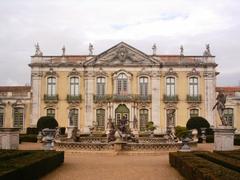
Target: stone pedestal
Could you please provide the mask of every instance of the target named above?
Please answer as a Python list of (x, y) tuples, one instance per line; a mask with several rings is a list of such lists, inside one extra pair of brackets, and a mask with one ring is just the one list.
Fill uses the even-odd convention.
[(219, 151), (225, 151), (234, 150), (234, 133), (236, 129), (231, 127), (232, 126), (220, 126), (217, 128), (213, 129), (214, 131), (214, 150)]
[(0, 128), (0, 149), (18, 149), (19, 143), (19, 128)]

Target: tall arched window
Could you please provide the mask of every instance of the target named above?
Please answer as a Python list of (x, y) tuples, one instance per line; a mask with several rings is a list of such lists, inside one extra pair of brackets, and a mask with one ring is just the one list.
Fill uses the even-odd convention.
[(4, 121), (4, 108), (0, 107), (0, 127), (3, 127)]
[(78, 109), (74, 108), (70, 110), (69, 115), (69, 126), (79, 127), (78, 126), (78, 118), (79, 116)]
[(124, 73), (120, 73), (117, 78), (117, 94), (122, 95), (126, 95), (127, 93), (128, 88), (127, 81), (127, 77)]
[(190, 119), (191, 117), (195, 117), (199, 116), (199, 110), (197, 109), (190, 109)]
[(55, 118), (55, 109), (51, 108), (50, 108), (48, 109), (47, 110), (47, 116), (50, 116)]
[(54, 77), (48, 77), (47, 80), (47, 95), (50, 96), (55, 96), (56, 94), (56, 78)]
[(70, 96), (79, 96), (79, 78), (77, 77), (71, 77), (70, 80)]
[(99, 95), (100, 96), (105, 94), (105, 78), (103, 77), (98, 77), (97, 80), (97, 95)]
[(189, 94), (191, 97), (195, 97), (198, 96), (198, 78), (196, 77), (190, 77), (189, 80)]
[(173, 77), (167, 77), (166, 80), (166, 95), (169, 96), (175, 96), (175, 78)]
[(227, 108), (225, 109), (224, 110), (224, 117), (227, 121), (228, 123), (229, 121), (229, 125), (232, 126), (234, 125), (233, 110), (233, 108)]
[(146, 130), (146, 126), (148, 121), (148, 110), (146, 109), (140, 109), (140, 131), (142, 131)]
[(97, 126), (99, 130), (104, 130), (105, 128), (105, 110), (103, 109), (97, 109), (96, 112), (96, 116)]
[(23, 127), (24, 110), (25, 109), (20, 107), (16, 107), (13, 109), (14, 113), (13, 111), (14, 118), (13, 123), (13, 127), (17, 127), (22, 129)]
[(148, 78), (146, 77), (140, 77), (139, 81), (140, 85), (140, 95), (143, 96), (147, 96), (148, 94)]

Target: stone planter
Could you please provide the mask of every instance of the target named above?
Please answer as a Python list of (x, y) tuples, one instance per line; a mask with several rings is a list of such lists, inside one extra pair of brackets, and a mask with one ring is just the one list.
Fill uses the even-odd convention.
[(43, 138), (42, 137), (43, 145), (43, 149), (46, 150), (53, 150), (54, 146), (54, 138), (56, 133), (56, 129), (49, 129), (47, 128), (42, 130)]
[(19, 132), (20, 128), (0, 128), (0, 149), (18, 149), (19, 143)]
[(208, 128), (199, 128), (201, 129), (201, 133), (202, 143), (206, 143), (206, 134), (205, 136), (206, 132), (206, 129)]

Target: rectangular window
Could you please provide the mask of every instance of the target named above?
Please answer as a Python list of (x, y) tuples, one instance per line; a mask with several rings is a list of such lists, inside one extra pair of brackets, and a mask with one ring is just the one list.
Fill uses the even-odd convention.
[(73, 96), (79, 96), (79, 78), (77, 77), (71, 77), (70, 80), (70, 95)]
[(191, 77), (189, 80), (189, 87), (190, 89), (189, 90), (190, 96), (194, 97), (198, 96), (198, 78), (194, 77)]
[(50, 116), (55, 118), (55, 109), (49, 108), (51, 109), (47, 109), (47, 116)]
[(167, 96), (175, 96), (175, 78), (173, 77), (169, 77), (167, 78), (166, 79), (166, 90), (167, 92), (166, 91)]
[(195, 117), (199, 116), (199, 110), (197, 109), (191, 109), (190, 112), (190, 118), (193, 117)]
[(141, 77), (140, 80), (140, 95), (143, 96), (147, 96), (148, 94), (148, 78), (146, 77)]
[(23, 108), (14, 108), (14, 118), (13, 127), (17, 127), (22, 129), (23, 128), (23, 124), (24, 110)]
[(224, 118), (226, 119), (230, 126), (233, 126), (234, 125), (233, 116), (233, 108), (226, 108), (224, 111)]
[(56, 78), (54, 77), (49, 77), (47, 80), (47, 95), (50, 96), (55, 96), (56, 94)]
[(97, 80), (97, 95), (99, 95), (100, 96), (105, 94), (105, 78), (103, 77), (98, 77)]

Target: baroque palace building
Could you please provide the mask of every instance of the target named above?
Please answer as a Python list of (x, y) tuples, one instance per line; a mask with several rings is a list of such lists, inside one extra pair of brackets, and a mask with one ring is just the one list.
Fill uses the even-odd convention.
[[(130, 128), (138, 129), (139, 132), (145, 130), (148, 121), (153, 121), (157, 128), (155, 133), (164, 133), (170, 124), (184, 126), (190, 117), (195, 116), (202, 116), (212, 125), (216, 126), (215, 113), (212, 109), (216, 100), (215, 88), (216, 88), (216, 69), (215, 57), (211, 55), (208, 45), (203, 55), (199, 56), (185, 56), (181, 46), (179, 55), (156, 55), (156, 46), (153, 47), (153, 55), (148, 55), (133, 47), (123, 42), (122, 42), (97, 55), (92, 55), (92, 46), (90, 46), (90, 55), (65, 55), (65, 47), (61, 56), (47, 56), (43, 55), (38, 46), (36, 46), (36, 54), (31, 57), (31, 90), (32, 95), (31, 102), (31, 117), (27, 119), (29, 125), (33, 127), (37, 125), (37, 120), (42, 116), (54, 116), (57, 120), (60, 126), (70, 128), (76, 126), (83, 132), (89, 132), (89, 127), (95, 125), (99, 131), (105, 131), (108, 127), (108, 122), (111, 120), (117, 124), (121, 118), (126, 117), (129, 121)], [(171, 112), (174, 117), (174, 122), (168, 122), (167, 117)]]

